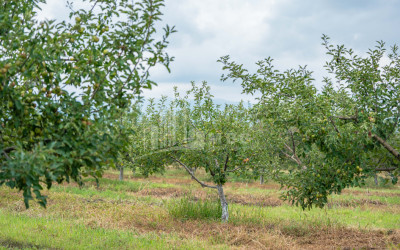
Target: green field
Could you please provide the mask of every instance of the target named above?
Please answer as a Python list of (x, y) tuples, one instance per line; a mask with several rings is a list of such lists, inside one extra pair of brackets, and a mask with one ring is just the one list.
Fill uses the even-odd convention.
[(123, 182), (117, 181), (118, 173), (114, 171), (107, 171), (98, 188), (93, 178), (85, 179), (85, 186), (81, 188), (74, 184), (57, 185), (46, 193), (49, 197), (47, 210), (31, 201), (31, 209), (25, 210), (21, 192), (4, 187), (0, 187), (0, 248), (47, 249), (129, 249), (136, 248), (159, 249), (230, 249), (235, 248), (270, 249), (400, 249), (400, 187), (375, 187), (371, 185), (365, 188), (348, 189), (341, 195), (332, 196), (327, 206), (323, 209), (304, 211), (279, 200), (280, 188), (276, 183), (264, 183), (232, 182), (227, 184), (225, 188), (229, 205), (230, 218), (228, 223), (219, 222), (219, 206), (215, 190), (203, 189), (179, 169), (169, 169), (166, 174), (145, 178), (129, 173)]

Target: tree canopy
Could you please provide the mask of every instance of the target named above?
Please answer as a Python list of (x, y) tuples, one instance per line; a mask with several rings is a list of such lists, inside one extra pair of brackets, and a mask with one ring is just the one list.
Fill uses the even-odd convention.
[(378, 42), (375, 48), (368, 51), (367, 56), (363, 57), (356, 55), (353, 50), (347, 48), (343, 45), (331, 46), (328, 36), (323, 36), (323, 43), (331, 60), (327, 62), (325, 67), (337, 82), (337, 85), (329, 78), (325, 78), (322, 90), (317, 91), (312, 74), (306, 67), (302, 67), (281, 72), (274, 68), (271, 57), (257, 63), (258, 67), (257, 73), (251, 74), (241, 65), (231, 61), (229, 56), (220, 58), (227, 73), (222, 80), (232, 79), (241, 81), (243, 92), (250, 94), (259, 93), (261, 96), (255, 106), (259, 118), (270, 125), (269, 129), (276, 143), (276, 154), (292, 163), (290, 168), (281, 168), (284, 177), (278, 180), (290, 190), (283, 197), (304, 208), (315, 205), (321, 207), (327, 202), (327, 196), (332, 193), (339, 193), (346, 187), (363, 185), (366, 178), (380, 171), (388, 171), (392, 182), (396, 184), (399, 173), (399, 154), (395, 147), (399, 145), (399, 133), (400, 59), (397, 45), (393, 46), (387, 56), (390, 63), (381, 65), (386, 49), (383, 42)]
[(72, 179), (79, 182), (82, 175), (101, 176), (103, 166), (117, 157), (119, 150), (125, 146), (124, 137), (120, 136), (117, 119), (130, 105), (131, 100), (141, 93), (142, 88), (150, 88), (154, 83), (149, 77), (150, 69), (156, 65), (164, 65), (169, 71), (169, 64), (173, 60), (165, 51), (170, 34), (174, 32), (173, 28), (165, 26), (162, 36), (157, 35), (155, 25), (161, 20), (163, 0), (119, 1), (100, 0), (90, 1), (90, 9), (75, 9), (69, 4), (70, 11), (69, 20), (65, 21), (48, 20), (38, 22), (37, 17), (39, 3), (46, 3), (42, 0), (20, 1), (1, 1), (0, 6), (0, 172), (0, 183), (23, 191), (26, 207), (33, 198), (33, 192), (39, 204), (46, 205), (46, 197), (40, 193), (44, 185), (50, 188), (53, 183)]

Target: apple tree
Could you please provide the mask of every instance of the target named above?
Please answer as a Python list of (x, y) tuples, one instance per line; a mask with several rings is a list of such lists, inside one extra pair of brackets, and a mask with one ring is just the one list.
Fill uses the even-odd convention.
[(70, 4), (69, 20), (63, 21), (52, 20), (38, 21), (39, 4), (45, 4), (44, 0), (25, 1), (21, 0), (11, 1), (7, 0), (0, 2), (0, 184), (23, 191), (25, 205), (29, 207), (29, 200), (36, 199), (41, 205), (46, 206), (46, 197), (41, 194), (44, 185), (49, 189), (53, 183), (73, 180), (80, 182), (82, 176), (91, 175), (96, 178), (102, 175), (103, 166), (112, 162), (126, 143), (122, 128), (118, 126), (118, 119), (141, 89), (148, 88), (155, 84), (149, 77), (150, 69), (156, 65), (163, 65), (168, 69), (171, 59), (165, 51), (169, 35), (175, 31), (166, 25), (161, 36), (157, 34), (155, 26), (161, 19), (163, 0), (117, 1), (104, 0), (88, 1), (90, 9), (76, 9)]
[[(242, 102), (236, 105), (231, 104), (223, 106), (215, 104), (208, 85), (204, 82), (201, 86), (197, 86), (193, 83), (192, 88), (183, 97), (176, 90), (174, 99), (170, 101), (166, 98), (161, 99), (159, 103), (151, 101), (139, 120), (137, 132), (133, 136), (138, 138), (131, 140), (136, 142), (135, 149), (132, 153), (134, 166), (140, 168), (144, 174), (150, 174), (156, 171), (162, 171), (165, 166), (174, 163), (185, 169), (192, 179), (204, 187), (217, 190), (222, 208), (222, 221), (227, 221), (229, 216), (228, 209), (228, 203), (224, 193), (223, 186), (228, 180), (229, 175), (235, 174), (239, 175), (253, 172), (257, 175), (260, 164), (260, 159), (266, 158), (263, 154), (268, 147), (268, 143), (258, 138), (261, 124), (256, 122), (252, 121), (248, 107)], [(206, 182), (197, 176), (195, 169), (205, 169), (211, 183)]]
[[(323, 43), (331, 60), (325, 65), (328, 71), (338, 82), (334, 84), (330, 78), (325, 78), (322, 89), (318, 91), (312, 77), (312, 72), (303, 67), (282, 72), (273, 68), (272, 59), (268, 58), (257, 63), (258, 67), (257, 73), (251, 74), (241, 65), (230, 60), (229, 55), (220, 59), (227, 73), (222, 80), (232, 79), (240, 81), (243, 87), (243, 92), (250, 94), (259, 93), (258, 104), (254, 107), (260, 119), (269, 125), (269, 136), (273, 136), (278, 156), (287, 163), (276, 169), (278, 181), (289, 189), (284, 198), (304, 208), (315, 206), (322, 207), (327, 201), (327, 196), (332, 193), (339, 193), (347, 187), (364, 185), (365, 179), (381, 171), (389, 171), (392, 182), (396, 184), (399, 173), (399, 139), (400, 59), (397, 46), (393, 46), (388, 54), (383, 42), (378, 42), (376, 47), (363, 56), (356, 55), (354, 51), (342, 45), (335, 46), (330, 44), (328, 37), (323, 36)], [(387, 65), (382, 62), (387, 53)]]

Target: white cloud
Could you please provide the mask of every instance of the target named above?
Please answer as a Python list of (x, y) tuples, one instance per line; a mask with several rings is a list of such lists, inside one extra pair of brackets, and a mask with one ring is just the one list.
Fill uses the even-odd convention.
[[(237, 103), (242, 100), (246, 102), (255, 103), (256, 96), (245, 96), (241, 94), (241, 88), (238, 86), (221, 85), (209, 84), (211, 88), (211, 93), (214, 97), (216, 99), (220, 102), (233, 103)], [(174, 86), (177, 86), (178, 92), (182, 95), (192, 88), (191, 83), (167, 83), (165, 82), (157, 86), (154, 86), (151, 90), (147, 89), (143, 91), (143, 95), (147, 98), (160, 98), (161, 96), (174, 97)], [(197, 81), (196, 85), (200, 85), (201, 83)]]
[[(237, 101), (241, 98), (251, 98), (242, 95), (240, 86), (232, 84), (218, 84), (221, 73), (221, 65), (216, 62), (219, 57), (229, 54), (232, 59), (254, 72), (256, 69), (255, 62), (269, 56), (273, 57), (278, 69), (296, 68), (300, 65), (307, 65), (310, 70), (314, 71), (317, 86), (320, 87), (322, 78), (326, 73), (323, 66), (327, 58), (320, 39), (322, 33), (332, 37), (332, 44), (343, 44), (364, 55), (367, 49), (376, 46), (375, 41), (381, 39), (392, 45), (400, 42), (400, 33), (395, 31), (400, 25), (400, 17), (398, 13), (400, 6), (400, 1), (358, 0), (351, 1), (343, 0), (305, 0), (301, 1), (287, 0), (166, 0), (165, 5), (163, 22), (171, 25), (176, 25), (178, 32), (171, 37), (171, 43), (168, 49), (169, 54), (176, 57), (176, 61), (171, 64), (172, 73), (168, 74), (162, 67), (158, 67), (153, 70), (151, 76), (160, 85), (152, 90), (144, 92), (146, 97), (158, 97), (162, 94), (171, 94), (174, 82), (184, 89), (188, 87), (192, 79), (200, 83), (203, 79), (211, 84), (216, 98), (229, 101)], [(65, 6), (66, 1), (56, 0), (48, 0), (48, 4), (44, 8), (40, 17), (67, 19), (67, 14)]]

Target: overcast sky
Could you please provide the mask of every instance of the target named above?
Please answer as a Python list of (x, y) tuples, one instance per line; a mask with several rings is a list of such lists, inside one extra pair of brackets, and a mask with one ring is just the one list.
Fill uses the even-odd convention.
[[(320, 81), (326, 75), (323, 66), (327, 58), (321, 43), (322, 34), (328, 35), (334, 44), (344, 44), (357, 52), (362, 53), (375, 46), (377, 40), (383, 40), (390, 46), (394, 44), (400, 45), (400, 0), (246, 0), (165, 0), (163, 24), (175, 25), (178, 32), (172, 35), (168, 53), (176, 58), (171, 67), (171, 74), (160, 68), (153, 70), (151, 77), (160, 85), (144, 93), (146, 97), (158, 97), (172, 93), (172, 88), (175, 84), (182, 89), (189, 89), (191, 81), (201, 82), (206, 81), (212, 85), (212, 91), (215, 97), (221, 102), (236, 102), (242, 99), (251, 101), (252, 97), (241, 95), (241, 88), (238, 84), (222, 83), (219, 80), (222, 73), (221, 64), (217, 62), (218, 58), (225, 55), (230, 55), (232, 60), (242, 64), (248, 69), (255, 70), (255, 62), (270, 56), (274, 59), (277, 68), (286, 69), (306, 65), (313, 71), (317, 86), (321, 86)], [(43, 10), (40, 17), (52, 19), (66, 17), (65, 0), (47, 0), (48, 4), (43, 6)]]

